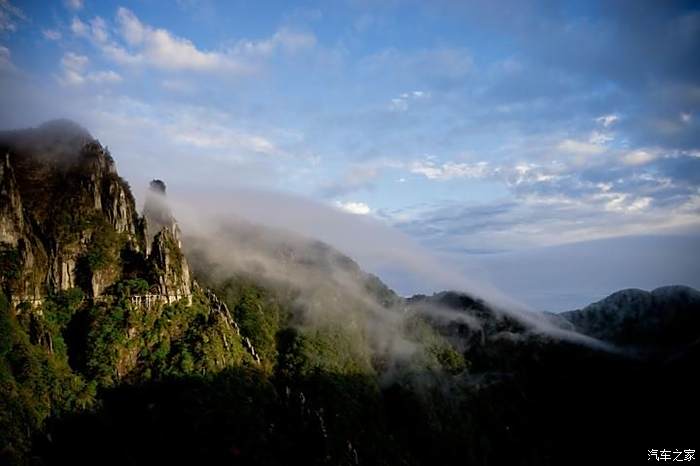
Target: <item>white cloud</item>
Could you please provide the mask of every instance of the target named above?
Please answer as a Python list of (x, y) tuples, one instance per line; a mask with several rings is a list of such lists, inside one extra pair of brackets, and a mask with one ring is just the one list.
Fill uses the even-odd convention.
[[(175, 184), (186, 185), (192, 178), (206, 173), (207, 185), (229, 185), (234, 182), (240, 186), (255, 183), (271, 186), (288, 186), (290, 177), (294, 176), (305, 162), (287, 149), (287, 140), (283, 130), (268, 125), (260, 126), (240, 118), (236, 114), (220, 111), (208, 106), (176, 104), (171, 98), (157, 104), (128, 97), (118, 92), (101, 92), (97, 85), (86, 78), (81, 87), (74, 88), (75, 92), (63, 93), (62, 112), (77, 121), (88, 122), (92, 134), (109, 144), (115, 154), (119, 154), (120, 173), (136, 183), (137, 188), (148, 182), (148, 177), (157, 174)], [(84, 69), (89, 71), (92, 60)], [(167, 163), (163, 162), (166, 153)]]
[(119, 25), (122, 36), (130, 46), (138, 45), (145, 41), (146, 33), (146, 28), (134, 14), (134, 13), (127, 9), (122, 7), (120, 7), (117, 12), (117, 21)]
[(419, 100), (424, 100), (430, 98), (430, 93), (425, 91), (415, 90), (415, 91), (403, 93), (398, 96), (398, 97), (391, 99), (390, 105), (390, 109), (394, 111), (402, 112), (408, 110), (410, 103)]
[(84, 5), (84, 1), (82, 0), (65, 0), (65, 5), (70, 9), (76, 11), (82, 9)]
[(320, 193), (327, 198), (334, 198), (346, 195), (352, 192), (372, 189), (375, 183), (382, 173), (389, 169), (401, 169), (405, 168), (405, 164), (398, 160), (391, 158), (379, 157), (350, 165), (343, 173), (342, 177), (331, 182), (323, 181)]
[(58, 79), (61, 84), (67, 86), (80, 85), (84, 83), (85, 79), (80, 73), (73, 70), (68, 69), (64, 69), (62, 75)]
[(213, 69), (223, 66), (225, 61), (219, 53), (199, 51), (190, 40), (174, 36), (165, 29), (155, 29), (141, 23), (139, 19), (129, 10), (122, 7), (117, 11), (117, 21), (120, 27), (121, 35), (130, 46), (142, 48), (145, 64), (171, 69)]
[(360, 202), (356, 202), (350, 201), (346, 202), (336, 201), (336, 206), (340, 209), (349, 213), (360, 215), (366, 215), (371, 213), (371, 209), (367, 204)]
[(641, 212), (645, 210), (650, 206), (653, 199), (645, 196), (641, 197), (634, 197), (629, 194), (613, 192), (609, 192), (598, 195), (599, 198), (607, 199), (604, 205), (605, 210), (610, 212), (633, 213)]
[(60, 40), (62, 36), (60, 32), (60, 31), (52, 29), (47, 29), (42, 31), (43, 36), (48, 40), (55, 41)]
[(105, 83), (115, 83), (121, 81), (122, 77), (114, 71), (110, 70), (105, 70), (94, 72), (85, 72), (89, 61), (88, 57), (71, 52), (68, 52), (61, 58), (62, 74), (58, 79), (61, 84), (74, 86), (83, 84), (87, 82), (91, 82), (96, 84)]
[(109, 37), (107, 30), (107, 26), (105, 22), (100, 16), (94, 18), (90, 21), (90, 25), (92, 36), (97, 42), (103, 43), (107, 41)]
[(122, 76), (112, 70), (107, 70), (103, 71), (100, 71), (87, 74), (87, 79), (93, 82), (98, 83), (114, 83), (122, 81)]
[(249, 40), (239, 41), (234, 48), (234, 52), (245, 55), (250, 55), (258, 57), (265, 57), (270, 55), (277, 50), (282, 50), (293, 53), (316, 46), (316, 39), (314, 35), (308, 33), (293, 31), (285, 28), (281, 28), (271, 38), (259, 41), (251, 41)]
[(592, 131), (589, 137), (589, 143), (601, 146), (606, 144), (615, 138), (609, 133), (598, 131)]
[(125, 49), (115, 43), (102, 44), (100, 47), (103, 53), (107, 58), (121, 65), (137, 65), (143, 63), (143, 56), (139, 54), (134, 54), (130, 53)]
[(530, 163), (519, 163), (511, 168), (509, 167), (502, 167), (493, 171), (506, 175), (506, 180), (508, 185), (519, 185), (529, 183), (541, 183), (555, 180), (561, 177), (561, 175), (552, 172), (553, 168), (559, 168), (557, 167), (552, 167), (548, 170), (538, 165)]
[(82, 71), (88, 63), (89, 61), (88, 57), (71, 52), (67, 52), (63, 57), (61, 61), (62, 66), (65, 68), (78, 71)]
[(90, 41), (109, 59), (121, 65), (153, 67), (173, 71), (220, 72), (230, 74), (250, 74), (257, 68), (254, 59), (265, 59), (278, 50), (291, 53), (312, 47), (316, 44), (316, 38), (312, 34), (294, 31), (284, 28), (279, 30), (270, 38), (259, 41), (239, 41), (233, 48), (217, 50), (204, 50), (199, 48), (190, 40), (184, 37), (180, 37), (170, 31), (143, 23), (131, 10), (121, 7), (116, 12), (116, 37), (110, 37), (108, 24), (101, 18), (96, 16), (87, 24), (76, 17), (70, 25), (73, 33)]
[(408, 108), (408, 102), (400, 98), (393, 98), (391, 101), (390, 108), (395, 111), (400, 111), (398, 112), (406, 111)]
[(168, 139), (184, 146), (188, 146), (197, 150), (205, 150), (214, 153), (228, 154), (224, 156), (231, 160), (236, 159), (241, 160), (246, 155), (286, 156), (288, 154), (269, 138), (253, 130), (245, 130), (237, 127), (230, 115), (205, 108), (193, 107), (184, 107), (177, 110), (178, 115), (165, 121), (158, 121), (162, 132), (167, 135)]
[(87, 37), (88, 26), (77, 17), (74, 17), (71, 23), (70, 28), (72, 32), (76, 35), (80, 36)]
[(412, 162), (409, 170), (413, 173), (422, 175), (431, 180), (447, 180), (455, 178), (482, 178), (488, 176), (493, 173), (488, 163), (483, 161), (473, 164), (463, 163), (447, 162), (439, 165), (430, 160)]
[(116, 42), (107, 42), (107, 34), (102, 22), (93, 20), (92, 29), (92, 38), (107, 57), (121, 64), (133, 65), (138, 64), (171, 70), (220, 71), (239, 73), (248, 72), (247, 67), (226, 54), (218, 52), (200, 50), (188, 39), (179, 37), (164, 29), (155, 28), (141, 22), (135, 14), (126, 8), (120, 7), (117, 12), (117, 23), (121, 37), (132, 50), (131, 51)]
[(633, 201), (628, 207), (628, 211), (639, 211), (646, 210), (650, 205), (653, 199), (650, 197), (640, 197)]
[(142, 65), (171, 70), (179, 70), (243, 72), (247, 67), (223, 53), (200, 50), (188, 39), (178, 37), (164, 29), (154, 28), (141, 22), (135, 14), (126, 8), (120, 7), (115, 15), (120, 37), (126, 46), (110, 38), (108, 25), (101, 17), (95, 17), (87, 24), (76, 17), (71, 24), (71, 29), (74, 34), (89, 40), (109, 59), (121, 65)]
[(649, 151), (641, 150), (636, 150), (625, 153), (622, 158), (624, 164), (629, 165), (642, 165), (650, 162), (654, 160), (657, 156)]
[(619, 120), (619, 116), (615, 114), (609, 114), (607, 115), (603, 115), (595, 119), (598, 123), (603, 125), (603, 127), (607, 128), (611, 126)]
[(597, 187), (603, 192), (608, 192), (612, 190), (613, 184), (611, 183), (597, 183), (596, 186)]
[(570, 139), (566, 139), (558, 144), (557, 149), (568, 154), (579, 156), (587, 156), (600, 154), (605, 151), (604, 147), (597, 143), (587, 142)]
[(692, 117), (691, 113), (682, 112), (680, 116), (682, 122), (685, 123), (690, 123)]
[(220, 149), (243, 148), (251, 152), (268, 155), (280, 155), (282, 151), (266, 138), (258, 135), (248, 134), (217, 125), (213, 125), (206, 128), (198, 126), (185, 126), (177, 125), (172, 128), (172, 137), (176, 140), (199, 148), (208, 149)]

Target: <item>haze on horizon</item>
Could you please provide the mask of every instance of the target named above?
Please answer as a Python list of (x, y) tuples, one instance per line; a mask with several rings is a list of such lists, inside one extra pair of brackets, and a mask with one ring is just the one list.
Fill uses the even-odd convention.
[[(161, 2), (67, 0), (63, 2), (0, 0), (0, 129), (35, 126), (49, 119), (67, 117), (80, 123), (112, 150), (122, 176), (130, 182), (140, 200), (150, 178), (165, 179), (172, 196), (187, 210), (193, 199), (217, 203), (215, 210), (320, 238), (349, 254), (403, 295), (459, 286), (461, 276), (492, 284), (517, 300), (537, 309), (562, 310), (583, 306), (621, 288), (682, 284), (700, 288), (700, 65), (700, 6), (695, 2), (610, 1), (598, 2), (533, 2), (354, 0), (331, 2), (225, 2), (180, 0), (171, 6)], [(408, 250), (430, 255), (432, 282), (398, 259)], [(444, 264), (449, 273), (434, 274), (435, 264)], [(395, 255), (378, 253), (399, 246)]]

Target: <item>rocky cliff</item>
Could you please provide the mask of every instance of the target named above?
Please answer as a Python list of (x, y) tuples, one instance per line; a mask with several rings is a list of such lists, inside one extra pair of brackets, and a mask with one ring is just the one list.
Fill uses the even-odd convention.
[[(148, 215), (154, 208), (147, 206), (144, 217), (139, 216), (128, 184), (119, 176), (109, 151), (81, 127), (67, 121), (54, 121), (33, 129), (0, 133), (0, 150), (3, 157), (0, 172), (0, 251), (2, 259), (2, 287), (15, 304), (25, 301), (35, 304), (48, 294), (77, 287), (90, 297), (100, 296), (121, 279), (142, 278), (150, 284), (152, 293), (160, 295), (168, 302), (189, 297), (191, 293), (189, 268), (180, 250), (179, 229), (171, 214), (165, 223), (160, 216)], [(164, 183), (163, 188), (159, 204), (164, 205)]]
[(147, 249), (146, 253), (150, 262), (155, 269), (158, 289), (161, 295), (168, 296), (170, 301), (191, 296), (191, 281), (188, 263), (182, 252), (181, 231), (165, 199), (166, 189), (165, 183), (160, 180), (153, 180), (150, 184), (150, 189), (144, 207), (144, 220)]

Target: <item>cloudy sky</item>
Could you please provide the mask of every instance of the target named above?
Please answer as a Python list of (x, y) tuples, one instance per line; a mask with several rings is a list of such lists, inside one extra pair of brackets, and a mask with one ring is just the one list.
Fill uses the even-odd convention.
[[(176, 2), (67, 0), (53, 2), (0, 0), (0, 127), (34, 126), (49, 118), (68, 117), (80, 122), (113, 151), (121, 173), (137, 191), (153, 176), (164, 178), (174, 191), (253, 189), (306, 200), (358, 219), (358, 228), (370, 221), (403, 235), (461, 274), (481, 274), (516, 299), (534, 308), (563, 309), (583, 305), (621, 287), (651, 288), (675, 282), (700, 287), (700, 240), (700, 9), (697, 2), (668, 1), (538, 2), (356, 0), (287, 2), (180, 0)], [(424, 290), (419, 281), (396, 271), (386, 279), (403, 294)], [(359, 257), (365, 267), (381, 272), (383, 268)], [(356, 253), (355, 249), (335, 240), (335, 246)]]

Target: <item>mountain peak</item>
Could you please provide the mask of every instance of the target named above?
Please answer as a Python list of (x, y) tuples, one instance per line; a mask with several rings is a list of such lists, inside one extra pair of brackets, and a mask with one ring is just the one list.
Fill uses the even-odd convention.
[(656, 298), (660, 298), (669, 296), (676, 297), (686, 296), (692, 298), (696, 300), (700, 300), (700, 291), (688, 286), (682, 285), (667, 285), (655, 289), (650, 293)]
[[(15, 302), (39, 302), (51, 294), (77, 287), (95, 299), (108, 291), (112, 285), (131, 278), (147, 279), (150, 285), (158, 285), (160, 294), (170, 300), (190, 297), (190, 278), (186, 262), (180, 250), (179, 230), (165, 201), (165, 183), (155, 179), (151, 184), (148, 222), (138, 215), (129, 186), (118, 174), (110, 153), (82, 127), (72, 120), (51, 120), (40, 127), (0, 133), (0, 148), (5, 150), (5, 161), (0, 167), (0, 184), (3, 188), (3, 207), (0, 211), (1, 240), (0, 253), (15, 258), (12, 276), (0, 278), (0, 286)], [(151, 225), (159, 227), (151, 235), (145, 228)]]
[(164, 195), (166, 194), (166, 183), (159, 179), (153, 179), (149, 184), (149, 189), (153, 192)]
[(646, 346), (685, 344), (695, 338), (695, 330), (700, 324), (700, 291), (686, 286), (675, 285), (657, 288), (650, 292), (644, 290), (631, 288), (618, 291), (601, 300), (582, 309), (562, 313), (559, 315), (572, 323), (578, 331), (587, 335), (617, 344), (642, 345)]

